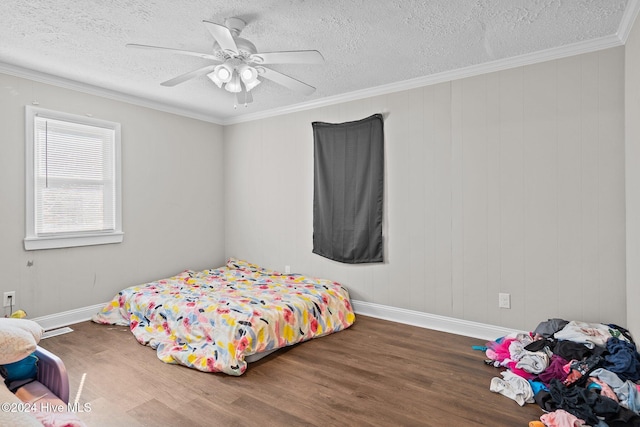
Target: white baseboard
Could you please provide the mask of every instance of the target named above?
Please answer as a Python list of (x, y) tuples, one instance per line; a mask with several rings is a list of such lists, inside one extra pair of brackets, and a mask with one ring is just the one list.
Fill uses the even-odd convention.
[[(497, 326), (432, 314), (356, 300), (351, 300), (355, 313), (363, 315), (396, 322), (465, 336), (488, 340), (493, 340), (513, 332), (515, 330)], [(39, 317), (32, 319), (42, 326), (45, 330), (49, 330), (67, 326), (89, 320), (92, 316), (103, 308), (108, 303), (102, 303), (95, 305)]]
[(104, 308), (107, 303), (98, 304), (67, 311), (39, 317), (32, 319), (41, 325), (46, 330), (50, 330), (90, 320), (92, 316)]
[(515, 330), (497, 326), (432, 314), (405, 309), (371, 303), (362, 301), (352, 300), (352, 303), (355, 313), (363, 315), (396, 322), (470, 337), (491, 341), (516, 331)]

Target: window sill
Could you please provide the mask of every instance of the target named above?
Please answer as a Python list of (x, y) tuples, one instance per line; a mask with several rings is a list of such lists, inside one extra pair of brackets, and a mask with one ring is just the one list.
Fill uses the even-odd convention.
[(75, 235), (43, 237), (26, 237), (24, 240), (24, 245), (26, 251), (35, 250), (61, 248), (98, 245), (120, 243), (123, 241), (124, 232), (114, 232), (107, 234)]

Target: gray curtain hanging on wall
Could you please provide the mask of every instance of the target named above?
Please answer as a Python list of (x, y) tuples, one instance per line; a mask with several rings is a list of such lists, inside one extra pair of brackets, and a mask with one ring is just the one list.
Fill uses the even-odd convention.
[(326, 258), (345, 263), (366, 263), (383, 262), (382, 226), (384, 170), (384, 145), (383, 118), (381, 114), (376, 114), (362, 120), (337, 124), (318, 122), (312, 122), (314, 138), (314, 191), (313, 214), (313, 252)]

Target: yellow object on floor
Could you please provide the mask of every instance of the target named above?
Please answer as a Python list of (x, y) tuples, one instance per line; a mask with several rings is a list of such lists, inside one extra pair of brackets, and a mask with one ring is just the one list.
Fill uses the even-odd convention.
[(27, 317), (27, 313), (23, 310), (17, 310), (13, 312), (10, 317), (13, 318), (25, 318)]

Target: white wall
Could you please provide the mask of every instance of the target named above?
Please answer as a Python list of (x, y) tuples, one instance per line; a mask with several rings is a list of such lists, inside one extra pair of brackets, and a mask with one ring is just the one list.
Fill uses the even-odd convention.
[(626, 261), (627, 269), (627, 326), (636, 337), (640, 336), (640, 196), (640, 58), (640, 18), (637, 18), (625, 46), (625, 101), (626, 157), (626, 181), (627, 257)]
[[(225, 159), (226, 255), (240, 257), (280, 271), (290, 264), (293, 271), (338, 280), (348, 287), (353, 299), (500, 326), (531, 330), (541, 321), (551, 317), (626, 324), (624, 149), (624, 47), (616, 48), (376, 97), (224, 127)], [(386, 263), (375, 265), (343, 265), (312, 254), (313, 143), (311, 121), (341, 122), (359, 119), (380, 111), (385, 114), (386, 173), (385, 216)], [(498, 309), (498, 291), (512, 295), (512, 310)]]
[[(15, 289), (18, 306), (27, 311), (30, 317), (37, 317), (107, 302), (122, 288), (175, 274), (186, 268), (203, 269), (224, 263), (224, 230), (222, 145), (222, 130), (220, 126), (11, 76), (0, 74), (0, 253), (0, 293)], [(25, 251), (23, 245), (25, 222), (25, 175), (24, 106), (35, 100), (44, 108), (79, 114), (90, 114), (98, 118), (122, 123), (123, 227), (125, 234), (123, 243), (79, 248)], [(33, 261), (33, 266), (27, 267), (27, 261)]]

